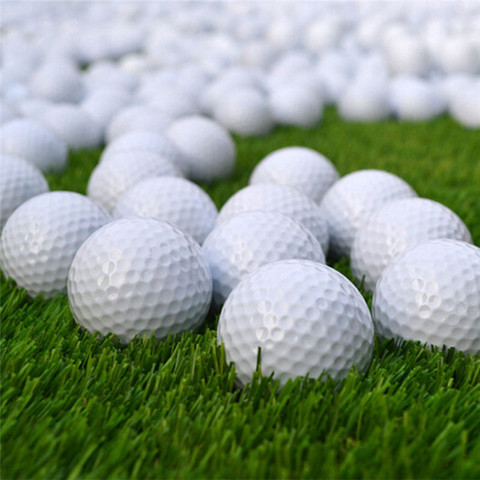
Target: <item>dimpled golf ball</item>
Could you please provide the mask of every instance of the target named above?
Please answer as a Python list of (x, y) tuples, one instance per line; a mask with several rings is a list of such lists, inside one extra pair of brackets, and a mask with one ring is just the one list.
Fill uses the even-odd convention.
[(349, 256), (357, 231), (368, 219), (374, 212), (384, 205), (394, 200), (416, 196), (415, 191), (402, 179), (386, 171), (374, 170), (361, 170), (349, 174), (339, 180), (332, 186), (325, 195), (320, 206), (322, 213), (328, 224), (328, 229), (330, 237), (330, 253), (335, 257)]
[(167, 130), (166, 135), (175, 143), (186, 159), (188, 167), (188, 176), (195, 181), (211, 182), (214, 180), (228, 178), (234, 170), (236, 153), (234, 142), (226, 129), (211, 119), (200, 116), (191, 116), (176, 120)]
[(37, 121), (28, 119), (17, 119), (3, 125), (0, 129), (0, 150), (5, 153), (12, 155), (21, 157), (32, 163), (43, 172), (60, 171), (66, 167), (67, 163), (67, 144), (61, 139), (48, 127)]
[(134, 152), (120, 152), (109, 155), (94, 169), (90, 177), (87, 187), (87, 195), (91, 198), (99, 203), (110, 212), (112, 212), (120, 197), (138, 182), (145, 179), (158, 176), (182, 176), (180, 170), (168, 160), (156, 153), (149, 151), (138, 151)]
[(105, 210), (85, 196), (71, 192), (48, 192), (30, 199), (15, 210), (5, 224), (0, 241), (0, 259), (2, 268), (7, 277), (13, 278), (19, 287), (25, 288), (30, 295), (45, 294), (45, 297), (53, 297), (59, 292), (66, 292), (68, 271), (74, 256), (81, 244), (96, 230), (112, 219)]
[(227, 361), (235, 364), (239, 384), (243, 386), (251, 380), (256, 369), (259, 347), (261, 372), (266, 376), (271, 375), (283, 385), (290, 379), (308, 375), (314, 379), (325, 373), (337, 380), (344, 378), (354, 364), (363, 372), (370, 363), (374, 341), (374, 330), (369, 310), (362, 296), (349, 280), (328, 266), (306, 260), (286, 260), (265, 265), (243, 279), (229, 296), (222, 310), (218, 326), (218, 342), (223, 342)]
[(265, 264), (288, 259), (306, 259), (325, 264), (325, 257), (320, 244), (309, 230), (289, 217), (278, 212), (250, 211), (235, 216), (220, 225), (212, 231), (203, 244), (203, 248), (209, 263), (213, 280), (213, 296), (215, 304), (219, 306), (223, 304), (230, 293), (243, 277)]
[(244, 188), (235, 193), (225, 204), (220, 211), (215, 224), (219, 225), (232, 217), (241, 213), (253, 210), (276, 211), (284, 214), (299, 222), (305, 227), (311, 231), (320, 244), (324, 253), (328, 252), (329, 244), (328, 226), (322, 213), (318, 205), (307, 197), (294, 188), (282, 185), (267, 184), (253, 185)]
[(35, 196), (49, 191), (49, 187), (45, 178), (38, 168), (21, 158), (2, 153), (0, 156), (0, 232), (9, 217), (17, 207), (29, 199)]
[(249, 185), (262, 184), (277, 184), (290, 186), (295, 188), (315, 202), (320, 203), (327, 190), (338, 180), (339, 175), (336, 169), (328, 159), (314, 150), (303, 147), (287, 147), (275, 151), (266, 156), (255, 168), (250, 178)]
[(390, 261), (408, 248), (429, 240), (447, 238), (459, 240), (471, 243), (471, 235), (464, 223), (454, 212), (437, 202), (422, 198), (407, 198), (389, 203), (373, 214), (357, 233), (351, 252), (351, 266), (354, 276), (361, 281), (364, 277), (364, 287), (373, 292), (376, 283), (383, 270)]
[(209, 233), (213, 230), (218, 213), (215, 205), (207, 193), (195, 184), (183, 178), (169, 177), (155, 177), (138, 182), (119, 199), (112, 215), (116, 218), (135, 216), (142, 217), (151, 217), (169, 222), (175, 225), (181, 230), (191, 235), (201, 245)]
[(210, 306), (212, 291), (212, 282), (208, 264), (199, 245), (191, 238), (169, 223), (153, 219), (134, 218), (117, 220), (98, 230), (79, 249), (72, 263), (68, 279), (68, 296), (71, 309), (75, 320), (90, 332), (97, 332), (102, 336), (113, 332), (122, 343), (128, 343), (137, 335), (153, 335), (160, 340), (169, 335), (197, 328), (203, 323)]
[(465, 242), (448, 239), (441, 239), (423, 243), (409, 249), (391, 261), (378, 280), (373, 298), (372, 309), (376, 329), (381, 337), (418, 341), (441, 347), (445, 345), (467, 353), (476, 354), (480, 353), (480, 248)]

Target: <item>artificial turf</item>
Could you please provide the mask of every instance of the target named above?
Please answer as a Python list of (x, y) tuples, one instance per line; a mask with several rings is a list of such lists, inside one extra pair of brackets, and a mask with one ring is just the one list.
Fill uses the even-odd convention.
[[(124, 348), (117, 347), (112, 337), (99, 341), (81, 329), (71, 317), (66, 296), (58, 295), (54, 300), (33, 299), (1, 277), (1, 474), (3, 479), (250, 478), (480, 478), (480, 358), (444, 350), (431, 350), (410, 342), (398, 348), (391, 342), (376, 344), (373, 361), (366, 375), (352, 371), (343, 383), (298, 379), (277, 393), (274, 381), (257, 376), (249, 387), (241, 391), (234, 386), (235, 369), (225, 363), (222, 348), (216, 345), (215, 318), (211, 318), (199, 332), (184, 334), (161, 343), (148, 339), (136, 339)], [(246, 185), (254, 165), (269, 152), (285, 146), (301, 145), (317, 149), (333, 161), (341, 175), (363, 168), (381, 168), (402, 176), (422, 196), (437, 200), (455, 211), (467, 225), (477, 246), (480, 241), (480, 132), (464, 130), (447, 117), (424, 123), (396, 123), (359, 124), (342, 122), (333, 110), (327, 110), (322, 125), (315, 129), (280, 128), (266, 138), (237, 138), (238, 164), (233, 179), (205, 187), (219, 207), (238, 189)], [(63, 174), (48, 176), (51, 188), (83, 192), (101, 151), (71, 153), (69, 168)], [(347, 259), (334, 265), (351, 279)]]

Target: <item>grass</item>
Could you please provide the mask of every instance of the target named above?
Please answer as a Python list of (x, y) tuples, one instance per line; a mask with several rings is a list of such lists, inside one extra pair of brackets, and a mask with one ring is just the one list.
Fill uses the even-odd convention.
[[(352, 371), (342, 384), (300, 378), (276, 394), (276, 384), (269, 378), (255, 378), (249, 389), (239, 390), (234, 387), (235, 370), (225, 363), (222, 348), (216, 345), (215, 319), (211, 319), (201, 330), (159, 343), (149, 339), (138, 339), (121, 349), (108, 337), (100, 342), (77, 326), (70, 314), (66, 297), (61, 295), (50, 301), (29, 298), (10, 281), (2, 279), (1, 322), (1, 357), (2, 379), (1, 412), (1, 473), (3, 479), (246, 478), (480, 478), (480, 359), (452, 351), (430, 350), (411, 342), (399, 347), (389, 343), (376, 343), (373, 364), (364, 376)], [(480, 241), (480, 132), (464, 130), (447, 117), (427, 123), (404, 123), (358, 124), (341, 122), (333, 110), (328, 110), (321, 128), (310, 130), (282, 128), (266, 139), (236, 139), (239, 165), (232, 180), (205, 187), (220, 207), (234, 191), (245, 185), (255, 164), (272, 150), (289, 145), (302, 145), (318, 149), (333, 161), (342, 175), (361, 168), (381, 168), (398, 174), (413, 186), (419, 195), (440, 201), (455, 211), (467, 224), (477, 245)], [(73, 152), (67, 172), (48, 177), (52, 189), (68, 189), (84, 193), (88, 178), (101, 152)], [(350, 277), (347, 260), (334, 266)]]

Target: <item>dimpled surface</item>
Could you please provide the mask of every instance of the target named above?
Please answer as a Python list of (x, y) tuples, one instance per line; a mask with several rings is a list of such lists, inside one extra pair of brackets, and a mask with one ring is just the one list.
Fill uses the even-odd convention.
[(232, 174), (235, 164), (235, 145), (227, 130), (214, 121), (202, 116), (192, 116), (175, 121), (166, 132), (167, 136), (175, 143), (188, 161), (189, 177), (196, 181), (210, 182), (214, 180), (227, 178)]
[(355, 238), (351, 254), (351, 268), (356, 278), (360, 280), (364, 277), (364, 286), (372, 292), (376, 283), (383, 270), (390, 261), (408, 248), (430, 240), (445, 238), (460, 240), (471, 243), (471, 236), (466, 226), (456, 214), (446, 207), (432, 200), (421, 198), (408, 198), (388, 203), (370, 217), (365, 225), (361, 226)]
[(182, 178), (168, 177), (157, 177), (141, 181), (128, 190), (118, 201), (113, 214), (116, 218), (133, 216), (144, 217), (151, 217), (169, 222), (175, 225), (181, 230), (188, 233), (200, 244), (204, 241), (208, 234), (213, 230), (218, 213), (215, 205), (206, 192), (193, 183)]
[(326, 222), (318, 205), (292, 187), (280, 185), (254, 185), (246, 187), (240, 190), (231, 197), (221, 209), (217, 218), (217, 225), (219, 225), (227, 220), (240, 213), (253, 210), (276, 211), (290, 217), (298, 222), (311, 231), (320, 244), (324, 253), (328, 251), (329, 243), (328, 228)]
[(186, 161), (181, 152), (169, 138), (163, 135), (147, 131), (135, 131), (120, 136), (107, 146), (102, 155), (101, 160), (107, 155), (114, 153), (122, 152), (151, 151), (161, 155), (181, 169), (184, 174), (188, 173)]
[(95, 200), (103, 206), (111, 213), (120, 197), (130, 188), (140, 181), (151, 177), (160, 176), (182, 176), (180, 170), (173, 164), (163, 157), (153, 152), (143, 151), (135, 152), (120, 152), (109, 155), (94, 169), (88, 182), (87, 191), (88, 196)]
[(200, 247), (190, 238), (168, 223), (152, 219), (121, 219), (107, 225), (93, 234), (80, 248), (72, 264), (68, 280), (68, 296), (72, 312), (76, 321), (90, 332), (99, 332), (102, 336), (112, 332), (125, 344), (136, 335), (151, 334), (160, 339), (172, 334), (196, 328), (202, 324), (209, 309), (212, 291), (212, 283), (209, 268)]
[(318, 378), (324, 371), (336, 379), (344, 378), (352, 366), (357, 365), (360, 370), (365, 370), (370, 362), (374, 340), (372, 320), (367, 306), (362, 296), (349, 280), (328, 266), (306, 260), (288, 260), (265, 265), (243, 279), (230, 295), (222, 310), (218, 327), (218, 341), (224, 343), (227, 361), (234, 362), (239, 382), (243, 385), (250, 381), (256, 368), (258, 347), (261, 348), (261, 373), (266, 376), (274, 372), (274, 378), (279, 379), (282, 386), (289, 379), (309, 374), (310, 378)]
[(75, 254), (80, 246), (92, 233), (111, 219), (105, 210), (85, 196), (71, 192), (48, 192), (33, 198), (22, 204), (9, 218), (2, 232), (0, 247), (0, 254), (2, 269), (7, 276), (12, 278), (32, 296), (42, 293), (47, 297), (52, 297), (59, 292), (66, 292), (68, 270)]
[(38, 167), (42, 172), (59, 171), (64, 169), (67, 164), (67, 144), (55, 134), (50, 128), (35, 120), (23, 119), (18, 119), (5, 124), (0, 129), (0, 151), (23, 158)]
[(364, 224), (372, 214), (382, 206), (394, 200), (416, 196), (415, 192), (404, 180), (388, 172), (377, 170), (361, 170), (347, 175), (335, 183), (325, 195), (320, 206), (327, 223), (330, 237), (330, 252), (336, 257), (346, 256), (350, 255), (355, 236), (360, 226)]
[(0, 154), (0, 232), (9, 217), (17, 207), (29, 199), (37, 195), (47, 192), (49, 189), (48, 183), (40, 171), (32, 164), (19, 157), (15, 157), (7, 154)]
[(303, 147), (286, 147), (273, 152), (266, 156), (255, 168), (250, 178), (250, 185), (261, 184), (276, 184), (287, 185), (295, 188), (319, 204), (327, 191), (339, 177), (337, 170), (329, 160), (319, 153), (311, 149)]
[(319, 243), (310, 231), (292, 219), (278, 212), (250, 211), (236, 216), (218, 226), (206, 239), (203, 248), (208, 260), (212, 274), (214, 302), (218, 305), (222, 305), (230, 293), (240, 280), (263, 265), (281, 260), (292, 259), (306, 259), (325, 264), (325, 256)]
[(383, 337), (418, 341), (438, 346), (446, 345), (471, 354), (478, 354), (480, 350), (480, 249), (473, 245), (456, 240), (443, 239), (426, 242), (411, 248), (395, 258), (384, 270), (378, 281), (373, 298), (372, 310), (377, 332)]
[(48, 108), (41, 116), (41, 121), (47, 125), (61, 138), (66, 142), (69, 148), (74, 150), (98, 148), (101, 144), (103, 139), (103, 134), (101, 126), (85, 112), (76, 105), (63, 104)]

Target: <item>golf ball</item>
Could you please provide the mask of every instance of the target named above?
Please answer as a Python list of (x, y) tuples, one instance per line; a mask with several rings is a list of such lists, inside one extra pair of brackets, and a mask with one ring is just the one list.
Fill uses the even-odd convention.
[(116, 218), (133, 216), (144, 217), (151, 217), (169, 222), (175, 225), (181, 230), (191, 235), (201, 245), (209, 233), (213, 230), (218, 213), (215, 205), (207, 193), (195, 184), (183, 178), (169, 177), (155, 177), (138, 182), (119, 199), (112, 215)]
[(463, 221), (451, 210), (439, 203), (428, 199), (414, 197), (391, 202), (384, 206), (370, 217), (365, 225), (361, 226), (355, 238), (351, 254), (351, 266), (354, 276), (360, 280), (364, 277), (364, 285), (368, 290), (373, 291), (376, 283), (383, 270), (390, 261), (408, 248), (429, 240), (447, 238), (465, 241), (471, 243), (471, 236)]
[(203, 244), (203, 248), (209, 263), (213, 280), (213, 296), (215, 304), (219, 306), (223, 304), (234, 287), (248, 274), (265, 264), (288, 259), (306, 259), (325, 263), (325, 256), (319, 243), (311, 232), (295, 221), (279, 212), (250, 211), (235, 216), (218, 226), (212, 231)]
[(12, 212), (23, 203), (29, 199), (35, 196), (49, 191), (49, 187), (45, 178), (38, 168), (21, 158), (1, 153), (0, 156), (0, 232)]
[(117, 220), (98, 230), (79, 249), (72, 263), (68, 278), (68, 296), (71, 309), (75, 320), (90, 332), (97, 332), (102, 336), (113, 332), (123, 343), (128, 343), (137, 335), (153, 335), (159, 339), (187, 330), (195, 329), (203, 323), (210, 306), (212, 291), (212, 282), (208, 264), (198, 244), (169, 223), (153, 219), (134, 218)]
[(276, 184), (285, 185), (293, 187), (314, 201), (320, 203), (323, 197), (328, 190), (338, 179), (339, 175), (333, 164), (325, 157), (314, 150), (303, 147), (287, 147), (275, 151), (266, 156), (255, 168), (250, 178), (249, 185), (262, 184)]
[(239, 384), (243, 386), (251, 380), (256, 369), (259, 347), (261, 372), (267, 376), (271, 374), (284, 385), (287, 380), (307, 375), (315, 379), (326, 372), (334, 379), (343, 379), (355, 364), (363, 372), (370, 363), (374, 341), (374, 330), (370, 313), (364, 299), (351, 282), (342, 275), (328, 266), (306, 260), (286, 260), (265, 265), (243, 279), (229, 296), (222, 310), (218, 326), (218, 341), (223, 342), (227, 361), (235, 364)]
[(225, 204), (221, 209), (217, 218), (216, 224), (219, 225), (234, 216), (244, 212), (253, 210), (276, 211), (284, 214), (299, 222), (305, 227), (311, 231), (320, 244), (324, 253), (328, 252), (329, 242), (328, 227), (324, 217), (318, 205), (307, 197), (294, 188), (282, 185), (266, 184), (252, 185), (244, 188), (235, 193)]
[(349, 174), (337, 181), (325, 195), (320, 206), (322, 213), (328, 224), (328, 229), (330, 237), (330, 251), (334, 257), (349, 256), (357, 231), (368, 219), (372, 214), (382, 206), (394, 200), (416, 196), (415, 192), (404, 180), (386, 171), (374, 170), (360, 170)]
[(180, 170), (173, 164), (163, 157), (150, 151), (137, 151), (133, 152), (125, 152), (113, 153), (105, 157), (101, 163), (94, 169), (90, 177), (87, 187), (87, 195), (102, 205), (110, 212), (112, 212), (120, 197), (138, 182), (145, 179), (158, 176), (182, 176)]
[(372, 310), (376, 328), (381, 337), (418, 341), (441, 347), (445, 345), (467, 353), (476, 354), (480, 353), (480, 249), (474, 245), (456, 240), (442, 239), (423, 243), (409, 249), (391, 261), (378, 280), (373, 299)]
[(73, 257), (82, 243), (95, 231), (111, 219), (105, 210), (85, 196), (76, 193), (75, 192), (49, 192), (32, 198), (17, 208), (7, 221), (2, 232), (0, 243), (0, 259), (2, 268), (7, 277), (13, 278), (19, 287), (25, 288), (31, 297), (43, 293), (47, 297), (53, 297), (59, 292), (66, 292), (67, 276)]

